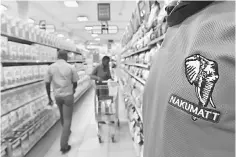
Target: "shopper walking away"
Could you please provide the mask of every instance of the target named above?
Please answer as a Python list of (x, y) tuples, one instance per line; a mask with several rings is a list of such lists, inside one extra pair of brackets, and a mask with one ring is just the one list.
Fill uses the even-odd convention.
[[(110, 61), (110, 57), (106, 56), (105, 55), (102, 59), (102, 63), (96, 67), (94, 69), (91, 75), (90, 74), (91, 79), (95, 80), (96, 82), (96, 84), (100, 84), (100, 85), (102, 84), (101, 81), (106, 81), (110, 79), (112, 79), (109, 66)], [(97, 94), (98, 96), (102, 93), (104, 95), (108, 94), (108, 89), (99, 89), (101, 90), (97, 90)]]
[(146, 84), (144, 95), (143, 107), (144, 133), (145, 140), (144, 157), (235, 157), (235, 1), (180, 1), (173, 9), (167, 17), (168, 29), (159, 52), (155, 54), (153, 64), (151, 68), (149, 78)]
[(54, 94), (56, 102), (60, 111), (61, 125), (62, 123), (63, 128), (60, 145), (61, 145), (61, 152), (64, 153), (68, 152), (71, 148), (71, 147), (68, 143), (69, 137), (71, 133), (70, 127), (71, 127), (72, 118), (73, 110), (74, 96), (75, 90), (77, 86), (77, 82), (79, 78), (75, 68), (67, 62), (68, 57), (67, 55), (67, 51), (61, 49), (58, 53), (58, 59), (54, 64), (50, 65), (47, 73), (45, 78), (46, 84), (46, 88), (50, 104), (52, 104), (52, 101), (50, 91), (50, 85), (52, 82)]

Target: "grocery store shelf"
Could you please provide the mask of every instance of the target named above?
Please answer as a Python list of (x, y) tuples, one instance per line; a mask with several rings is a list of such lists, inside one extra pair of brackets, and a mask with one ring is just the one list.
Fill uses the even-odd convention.
[(127, 70), (125, 69), (126, 72), (140, 82), (144, 85), (145, 85), (146, 81), (142, 79), (137, 76), (136, 76)]
[(125, 55), (124, 58), (126, 58), (133, 55), (146, 51), (150, 49), (150, 47), (145, 47), (141, 49), (130, 54)]
[(39, 139), (34, 142), (31, 146), (30, 145), (27, 151), (26, 151), (24, 155), (28, 154), (31, 149), (37, 144), (48, 131), (59, 121), (59, 117), (58, 119), (54, 119), (56, 120), (49, 126), (51, 127), (48, 127), (42, 135), (40, 135)]
[(38, 97), (31, 100), (25, 103), (18, 106), (19, 107), (14, 108), (9, 111), (5, 113), (1, 114), (1, 118), (2, 117), (6, 115), (9, 114), (9, 113), (19, 109), (20, 108), (21, 108), (31, 103), (31, 102), (35, 102), (34, 101), (43, 97), (47, 95), (44, 95), (46, 94), (39, 96)]
[(165, 34), (161, 36), (156, 39), (155, 39), (148, 44), (150, 46), (156, 44), (160, 41), (164, 39), (165, 38)]
[(17, 64), (24, 63), (28, 64), (33, 63), (38, 64), (42, 64), (45, 63), (43, 64), (52, 63), (56, 62), (54, 61), (41, 61), (33, 60), (27, 61), (29, 60), (24, 61), (23, 59), (23, 61), (15, 60), (3, 60), (1, 61), (4, 65), (4, 63), (8, 63)]
[[(3, 64), (7, 63), (8, 64), (19, 64), (23, 63), (28, 64), (48, 64), (53, 63), (57, 60), (53, 61), (40, 61), (34, 60), (28, 61), (24, 61), (10, 60), (4, 60), (0, 62), (4, 63)], [(68, 63), (82, 63), (85, 61), (81, 60), (76, 60), (72, 61), (68, 61)]]
[(43, 81), (45, 79), (40, 78), (42, 79), (32, 80), (18, 84), (16, 84), (11, 86), (3, 87), (1, 90), (1, 92), (5, 92), (4, 91), (19, 87), (31, 84)]
[(133, 96), (131, 95), (130, 94), (131, 102), (132, 100), (134, 107), (135, 105), (135, 108), (141, 119), (142, 122), (143, 120), (142, 113), (140, 108), (138, 107), (137, 106), (137, 105)]
[(142, 64), (136, 63), (132, 63), (126, 62), (128, 63), (124, 63), (127, 65), (140, 67), (148, 69), (150, 68), (150, 65), (148, 64)]
[[(1, 33), (1, 36), (4, 36), (8, 38), (8, 41), (12, 41), (15, 42), (29, 45), (36, 44), (37, 44), (53, 48), (58, 49), (57, 47), (46, 44), (40, 43), (35, 42), (31, 41), (21, 38), (8, 35), (4, 33)], [(80, 52), (72, 51), (68, 50), (66, 51), (73, 52), (78, 54), (82, 54)]]
[(80, 91), (80, 95), (79, 93), (77, 97), (74, 102), (74, 103), (78, 101), (79, 100), (82, 95), (83, 97), (83, 95), (91, 86), (91, 84), (81, 92)]

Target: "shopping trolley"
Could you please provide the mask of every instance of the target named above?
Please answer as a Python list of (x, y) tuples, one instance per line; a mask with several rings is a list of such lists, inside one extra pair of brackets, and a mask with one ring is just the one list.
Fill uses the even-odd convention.
[(101, 82), (96, 82), (96, 88), (94, 102), (95, 100), (95, 118), (97, 122), (98, 132), (98, 137), (99, 143), (102, 143), (101, 129), (101, 125), (107, 124), (109, 126), (109, 130), (111, 127), (113, 131), (112, 133), (109, 133), (111, 138), (112, 142), (115, 142), (115, 135), (117, 128), (120, 124), (119, 119), (119, 109), (118, 98), (119, 88), (118, 90), (119, 85), (118, 82), (112, 81), (105, 81)]

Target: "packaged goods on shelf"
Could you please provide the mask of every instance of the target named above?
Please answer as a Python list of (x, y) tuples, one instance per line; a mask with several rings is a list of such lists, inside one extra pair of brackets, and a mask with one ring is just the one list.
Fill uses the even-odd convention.
[(26, 104), (31, 101), (46, 94), (45, 86), (43, 82), (41, 82), (39, 83), (30, 85), (14, 89), (4, 92), (1, 93), (1, 108), (2, 106), (1, 115), (2, 115), (21, 106)]
[(23, 20), (7, 16), (5, 13), (1, 13), (1, 30), (2, 34), (17, 38), (25, 40), (32, 42), (36, 42), (41, 44), (48, 45), (54, 47), (60, 48), (72, 51), (75, 51), (76, 49), (76, 45), (71, 42), (67, 41), (63, 39), (59, 39), (56, 35), (49, 34), (48, 32), (41, 30), (34, 25), (35, 24), (30, 24)]
[(7, 57), (8, 50), (8, 46), (7, 42), (8, 44), (8, 39), (5, 37), (1, 36), (1, 60), (5, 59), (6, 55)]

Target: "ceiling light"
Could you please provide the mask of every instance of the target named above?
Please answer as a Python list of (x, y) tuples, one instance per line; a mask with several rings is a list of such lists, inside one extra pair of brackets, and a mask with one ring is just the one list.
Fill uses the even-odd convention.
[(69, 37), (67, 40), (68, 41), (70, 41)]
[(28, 20), (28, 23), (32, 24), (36, 22), (32, 19), (30, 17)]
[(67, 7), (78, 7), (78, 3), (75, 1), (64, 1), (64, 5)]
[(100, 38), (97, 38), (94, 40), (99, 41), (100, 41)]
[(85, 30), (89, 31), (92, 30), (93, 27), (89, 26), (87, 26), (86, 25)]
[(99, 36), (97, 35), (99, 34), (93, 34), (90, 36), (95, 37)]
[(8, 8), (5, 6), (1, 4), (1, 11), (6, 11)]
[(88, 21), (88, 18), (85, 16), (80, 16), (76, 18), (78, 19), (77, 20), (81, 22)]
[(64, 37), (64, 35), (63, 34), (59, 34), (56, 36), (60, 37)]

